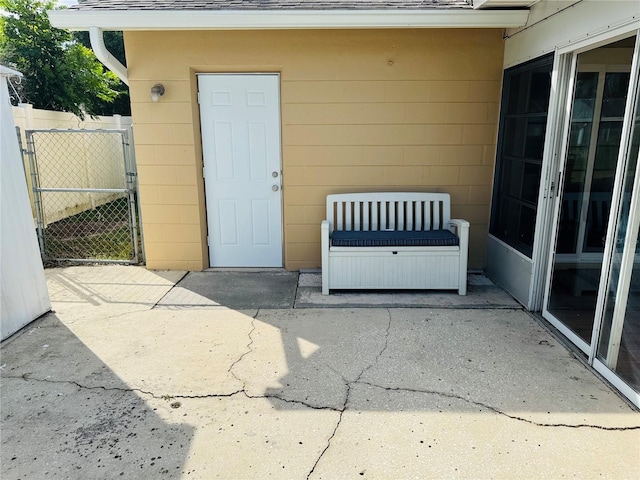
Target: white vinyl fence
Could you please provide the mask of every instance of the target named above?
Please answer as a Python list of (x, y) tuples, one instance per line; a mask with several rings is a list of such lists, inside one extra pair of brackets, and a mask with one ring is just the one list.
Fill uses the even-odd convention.
[(0, 341), (6, 338), (24, 326), (48, 311), (51, 307), (44, 272), (34, 228), (30, 221), (30, 211), (27, 190), (12, 115), (7, 84), (7, 76), (18, 76), (19, 73), (0, 65), (0, 133), (2, 139), (0, 143), (0, 314)]
[[(109, 117), (98, 117), (94, 119), (87, 117), (83, 120), (70, 113), (34, 109), (32, 105), (23, 104), (12, 108), (15, 125), (19, 128), (22, 148), (26, 150), (27, 146), (25, 135), (25, 130), (64, 129), (77, 129), (98, 130), (127, 129), (131, 127), (131, 117), (123, 117), (116, 115)], [(95, 156), (97, 151), (107, 153), (103, 145), (93, 145), (92, 142), (99, 142), (104, 140), (98, 136), (86, 136), (85, 147), (80, 150), (76, 144), (65, 149), (64, 141), (76, 142), (72, 136), (60, 135), (55, 149), (51, 149), (40, 158), (42, 172), (59, 172), (63, 170), (70, 172), (80, 172), (83, 177), (78, 183), (85, 185), (101, 185), (106, 181), (103, 177), (104, 172), (91, 167), (92, 161), (89, 155)], [(87, 210), (96, 207), (96, 197), (85, 195), (79, 200), (78, 195), (69, 194), (65, 200), (54, 203), (49, 203), (45, 213), (48, 223), (57, 221)], [(24, 169), (26, 174), (33, 218), (36, 219), (33, 194), (31, 169), (27, 155), (23, 155)], [(43, 182), (50, 184), (55, 183), (55, 178), (41, 178)], [(102, 198), (99, 203), (106, 203)], [(73, 151), (73, 155), (66, 154)]]

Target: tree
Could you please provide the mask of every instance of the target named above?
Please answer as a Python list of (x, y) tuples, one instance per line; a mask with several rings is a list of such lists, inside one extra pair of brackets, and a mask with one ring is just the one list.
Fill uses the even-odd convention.
[(0, 18), (0, 61), (16, 69), (24, 74), (18, 92), (23, 99), (38, 108), (71, 112), (82, 118), (87, 114), (91, 116), (105, 113), (104, 106), (113, 102), (119, 94), (117, 90), (120, 81), (111, 71), (106, 71), (90, 49), (75, 40), (70, 32), (52, 27), (45, 11), (57, 8), (52, 0), (0, 0), (0, 7), (5, 13)]
[[(123, 115), (131, 115), (131, 111), (129, 89), (127, 85), (120, 81), (112, 88), (118, 93), (113, 103), (103, 102), (97, 106), (98, 114), (103, 115), (109, 115), (115, 113)], [(124, 45), (123, 32), (119, 31), (104, 31), (103, 36), (106, 49), (119, 61), (126, 67), (126, 59)], [(78, 31), (73, 33), (74, 39), (86, 47), (91, 48), (88, 31)]]

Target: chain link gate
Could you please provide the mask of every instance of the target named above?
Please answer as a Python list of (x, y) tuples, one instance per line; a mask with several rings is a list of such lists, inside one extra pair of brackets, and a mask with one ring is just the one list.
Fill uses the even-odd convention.
[(123, 263), (132, 264), (139, 263), (139, 248), (140, 240), (136, 202), (136, 173), (129, 139), (131, 134), (126, 130), (26, 130), (27, 152), (30, 164), (40, 250), (45, 264), (57, 261)]

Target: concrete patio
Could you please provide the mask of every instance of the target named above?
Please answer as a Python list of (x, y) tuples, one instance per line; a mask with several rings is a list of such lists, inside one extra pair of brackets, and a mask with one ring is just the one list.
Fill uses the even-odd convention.
[(186, 478), (379, 479), (432, 478), (640, 478), (640, 415), (578, 360), (506, 294), (479, 275), (472, 278), (467, 298), (451, 293), (340, 293), (322, 298), (316, 276), (256, 271), (266, 281), (253, 283), (238, 272), (152, 272), (140, 267), (102, 266), (47, 270), (48, 283), (55, 312), (38, 320), (0, 345), (2, 479)]

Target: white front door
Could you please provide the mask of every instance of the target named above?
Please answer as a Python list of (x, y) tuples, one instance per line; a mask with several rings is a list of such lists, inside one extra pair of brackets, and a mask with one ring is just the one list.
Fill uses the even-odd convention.
[(198, 83), (205, 177), (210, 267), (282, 267), (282, 223), (279, 77), (277, 74), (252, 75), (244, 74), (198, 74)]

